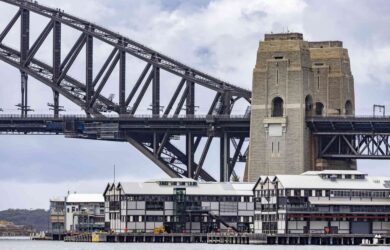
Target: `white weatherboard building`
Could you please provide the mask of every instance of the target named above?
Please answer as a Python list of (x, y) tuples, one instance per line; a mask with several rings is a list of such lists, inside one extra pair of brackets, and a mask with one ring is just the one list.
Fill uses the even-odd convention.
[(254, 187), (255, 211), (255, 233), (278, 234), (390, 234), (390, 177), (370, 177), (357, 171), (326, 170), (318, 172), (311, 171), (298, 175), (287, 175), (265, 176), (260, 177)]
[(67, 196), (65, 200), (65, 227), (66, 231), (71, 232), (91, 232), (104, 230), (105, 223), (104, 222), (104, 198), (102, 194), (82, 194), (74, 193)]
[(155, 228), (164, 227), (167, 232), (184, 232), (203, 233), (227, 229), (229, 227), (244, 232), (249, 232), (253, 231), (253, 224), (254, 208), (252, 187), (253, 189), (253, 183), (214, 183), (200, 182), (190, 179), (164, 179), (142, 182), (121, 182), (117, 184), (108, 184), (104, 193), (106, 222), (109, 222), (111, 230), (115, 232), (152, 232)]

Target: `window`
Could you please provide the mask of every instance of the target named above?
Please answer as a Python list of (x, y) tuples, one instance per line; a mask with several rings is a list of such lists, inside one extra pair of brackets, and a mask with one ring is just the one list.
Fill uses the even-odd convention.
[(146, 210), (150, 210), (159, 211), (164, 210), (164, 202), (162, 201), (146, 201), (146, 205), (145, 208)]
[(317, 115), (323, 115), (324, 106), (321, 102), (317, 102), (316, 104), (315, 113)]
[(365, 176), (363, 175), (355, 175), (355, 179), (365, 179)]
[(345, 105), (345, 114), (348, 115), (352, 115), (353, 113), (353, 111), (352, 102), (348, 100)]
[(283, 99), (279, 97), (275, 97), (272, 102), (272, 117), (283, 117)]
[(306, 115), (311, 115), (311, 114), (313, 107), (313, 101), (311, 95), (307, 95), (305, 99), (305, 109)]
[(320, 76), (318, 76), (317, 81), (317, 90), (321, 89), (320, 88)]

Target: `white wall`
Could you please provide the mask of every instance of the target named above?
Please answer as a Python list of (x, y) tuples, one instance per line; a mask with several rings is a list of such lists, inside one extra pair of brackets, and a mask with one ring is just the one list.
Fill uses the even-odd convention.
[(390, 222), (373, 222), (372, 226), (374, 235), (375, 234), (389, 234), (390, 232)]
[(306, 221), (288, 221), (288, 229), (290, 232), (291, 233), (303, 233), (304, 230), (303, 230), (306, 225)]

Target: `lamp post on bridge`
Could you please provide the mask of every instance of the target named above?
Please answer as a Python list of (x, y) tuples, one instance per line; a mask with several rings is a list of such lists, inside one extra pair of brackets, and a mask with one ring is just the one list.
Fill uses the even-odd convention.
[(27, 112), (34, 112), (34, 109), (31, 109), (31, 107), (27, 105), (23, 105), (20, 103), (14, 106), (18, 107), (18, 110), (24, 111), (26, 113), (21, 116), (27, 116)]
[[(56, 110), (56, 106), (55, 105), (51, 103), (47, 103), (47, 105), (49, 108), (49, 110), (54, 111)], [(64, 109), (64, 106), (58, 106), (57, 108), (58, 112), (62, 112), (67, 110)], [(55, 117), (57, 115), (56, 113)]]

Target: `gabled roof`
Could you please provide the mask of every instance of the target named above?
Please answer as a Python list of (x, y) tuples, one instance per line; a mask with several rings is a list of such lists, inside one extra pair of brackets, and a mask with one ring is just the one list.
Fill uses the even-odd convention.
[(103, 196), (105, 196), (108, 191), (111, 190), (113, 184), (109, 183), (107, 183), (106, 187), (103, 193)]
[(270, 176), (262, 175), (264, 176), (260, 176), (256, 182), (253, 188), (253, 192), (256, 189), (259, 184), (264, 184), (269, 178), (272, 182), (274, 177), (275, 176)]

